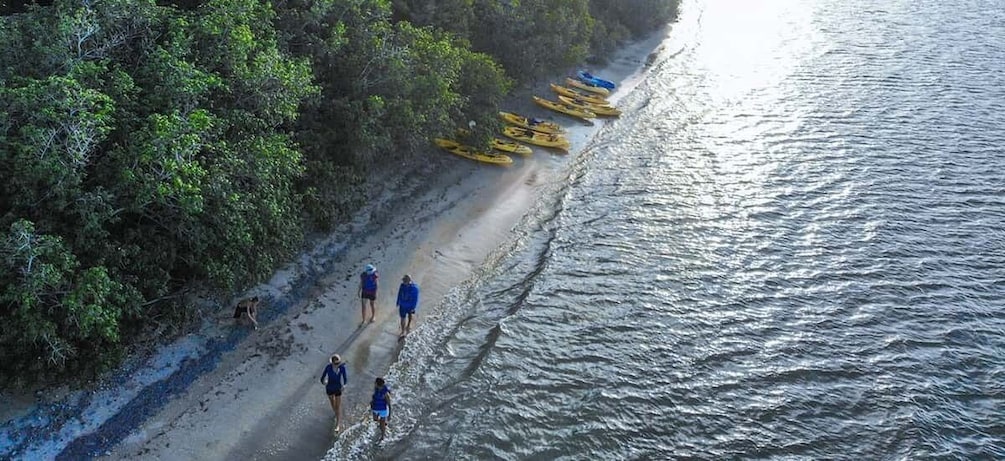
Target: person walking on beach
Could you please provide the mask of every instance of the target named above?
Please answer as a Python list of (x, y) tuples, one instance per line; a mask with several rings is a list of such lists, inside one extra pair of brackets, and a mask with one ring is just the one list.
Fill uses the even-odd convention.
[(257, 316), (257, 309), (259, 302), (259, 297), (255, 295), (255, 297), (244, 299), (237, 304), (233, 317), (237, 323), (241, 323), (243, 319), (248, 319), (256, 331), (258, 329)]
[(359, 292), (361, 301), (362, 318), (361, 325), (367, 321), (367, 303), (369, 300), (370, 311), (369, 322), (373, 324), (375, 317), (375, 301), (377, 294), (379, 274), (373, 265), (367, 264), (363, 273), (360, 274)]
[(326, 365), (320, 378), (321, 383), (326, 385), (326, 392), (332, 409), (335, 413), (336, 417), (336, 431), (341, 431), (341, 397), (343, 390), (347, 383), (347, 372), (345, 363), (342, 362), (339, 354), (333, 354), (330, 359), (330, 363)]
[(375, 379), (374, 392), (370, 403), (373, 420), (379, 423), (381, 433), (380, 440), (383, 440), (386, 434), (387, 422), (391, 405), (391, 390), (386, 384), (383, 378), (379, 377)]
[(413, 317), (417, 307), (419, 298), (419, 288), (412, 280), (408, 274), (403, 276), (401, 285), (399, 287), (396, 304), (399, 310), (400, 324), (399, 339), (403, 339), (405, 335), (409, 333), (411, 328)]

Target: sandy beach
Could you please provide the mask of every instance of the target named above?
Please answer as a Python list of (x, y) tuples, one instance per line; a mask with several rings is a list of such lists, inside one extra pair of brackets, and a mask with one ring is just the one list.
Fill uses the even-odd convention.
[[(394, 301), (401, 278), (407, 272), (421, 288), (418, 329), (455, 286), (464, 282), (496, 248), (511, 238), (511, 233), (543, 189), (562, 176), (561, 172), (609, 120), (600, 119), (590, 126), (534, 106), (528, 95), (552, 96), (545, 81), (532, 88), (519, 89), (504, 109), (557, 121), (568, 128), (573, 147), (567, 156), (538, 147), (530, 158), (515, 156), (515, 165), (505, 168), (478, 164), (430, 149), (431, 160), (422, 170), (390, 185), (376, 178), (373, 189), (380, 195), (351, 222), (324, 238), (270, 280), (245, 294), (262, 296), (259, 331), (233, 325), (231, 305), (207, 308), (204, 326), (151, 357), (133, 361), (131, 366), (82, 400), (71, 393), (63, 398), (82, 415), (54, 427), (27, 424), (35, 435), (22, 440), (14, 458), (76, 458), (185, 460), (198, 459), (319, 459), (332, 447), (334, 419), (318, 377), (331, 353), (339, 353), (348, 364), (349, 382), (343, 397), (344, 425), (362, 424), (374, 377), (383, 375), (396, 359), (402, 344), (398, 339), (398, 317)], [(644, 75), (646, 60), (668, 34), (665, 30), (625, 47), (604, 67), (591, 70), (621, 84), (612, 101), (630, 90)], [(357, 296), (358, 275), (366, 264), (374, 264), (381, 274), (376, 322), (361, 324), (360, 302)], [(45, 409), (59, 408), (60, 402), (48, 402)], [(27, 409), (19, 414), (26, 418), (33, 414)]]

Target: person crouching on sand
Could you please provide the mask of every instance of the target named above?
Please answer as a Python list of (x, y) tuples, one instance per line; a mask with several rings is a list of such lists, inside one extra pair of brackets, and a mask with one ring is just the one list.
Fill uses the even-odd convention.
[(257, 317), (257, 307), (259, 303), (259, 296), (241, 300), (237, 305), (233, 317), (238, 324), (244, 319), (248, 319), (256, 331), (258, 328)]
[(371, 401), (371, 410), (374, 421), (379, 422), (381, 433), (380, 437), (381, 441), (385, 437), (391, 402), (391, 391), (385, 382), (383, 378), (378, 377), (375, 381), (374, 388), (374, 392)]
[(329, 365), (327, 364), (320, 378), (321, 383), (326, 385), (326, 393), (329, 399), (330, 405), (336, 416), (336, 430), (341, 431), (341, 397), (343, 390), (347, 383), (347, 370), (339, 355), (336, 354), (331, 356)]
[(399, 309), (400, 325), (399, 338), (403, 338), (410, 331), (414, 314), (417, 307), (419, 296), (419, 288), (412, 280), (408, 274), (403, 276), (401, 285), (399, 287), (396, 303)]
[(362, 317), (361, 325), (367, 321), (367, 301), (369, 301), (370, 311), (369, 322), (373, 323), (375, 318), (375, 301), (377, 294), (379, 274), (373, 265), (367, 264), (363, 273), (360, 274), (359, 292), (361, 301)]

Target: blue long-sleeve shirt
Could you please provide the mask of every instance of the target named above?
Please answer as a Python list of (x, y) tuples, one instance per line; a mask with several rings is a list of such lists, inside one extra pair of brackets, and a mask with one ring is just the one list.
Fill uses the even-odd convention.
[(397, 297), (397, 306), (403, 309), (414, 309), (417, 307), (419, 299), (419, 287), (414, 283), (403, 283), (400, 285)]
[(325, 383), (325, 377), (327, 376), (326, 390), (337, 390), (342, 388), (347, 382), (347, 371), (344, 363), (340, 363), (336, 369), (330, 362), (325, 368), (320, 379), (322, 383)]

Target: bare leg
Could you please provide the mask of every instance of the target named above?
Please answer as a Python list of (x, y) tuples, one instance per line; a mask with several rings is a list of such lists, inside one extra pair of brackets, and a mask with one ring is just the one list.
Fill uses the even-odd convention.
[(370, 300), (370, 306), (371, 312), (370, 319), (370, 323), (373, 323), (375, 320), (375, 300)]
[(328, 395), (328, 396), (332, 410), (338, 415), (338, 400), (337, 402), (338, 397), (334, 395)]
[(399, 322), (400, 326), (399, 331), (399, 336), (404, 336), (406, 333), (406, 319), (403, 317), (401, 317)]
[(406, 333), (410, 332), (411, 327), (414, 314), (410, 312), (407, 316), (407, 323), (405, 327), (405, 331)]
[(364, 324), (366, 320), (366, 311), (367, 311), (366, 307), (367, 299), (363, 298), (361, 298), (361, 317), (362, 317), (360, 326)]
[(342, 427), (341, 420), (341, 396), (332, 396), (332, 401), (333, 409), (336, 415), (336, 430), (340, 431)]
[(380, 418), (379, 421), (381, 433), (380, 437), (381, 441), (385, 437), (386, 433), (386, 429), (387, 423), (385, 418)]

